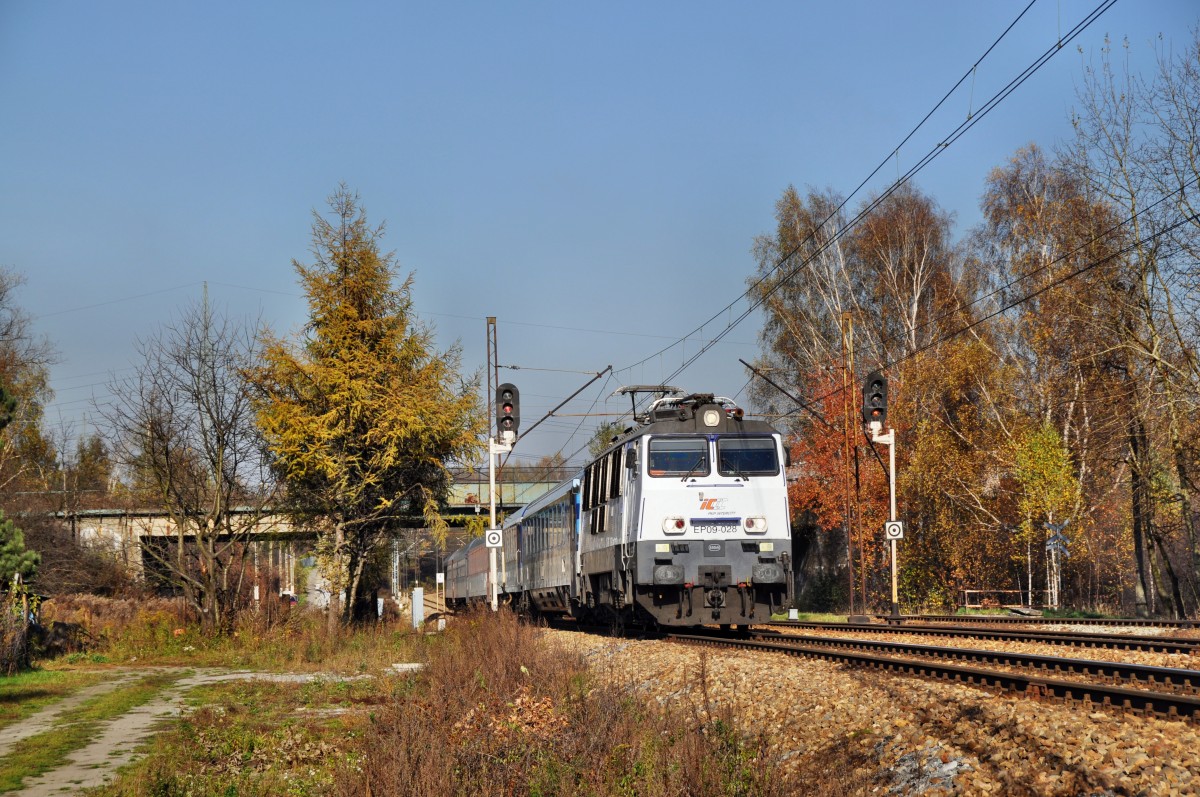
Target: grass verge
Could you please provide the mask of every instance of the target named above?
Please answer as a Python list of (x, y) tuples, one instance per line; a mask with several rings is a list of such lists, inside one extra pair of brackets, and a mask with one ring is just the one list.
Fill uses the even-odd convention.
[(179, 678), (178, 673), (157, 673), (126, 686), (95, 697), (63, 713), (52, 730), (29, 737), (15, 744), (7, 754), (0, 758), (0, 793), (19, 789), (24, 780), (63, 765), (70, 753), (86, 745), (97, 733), (102, 723), (148, 701), (164, 688)]
[(298, 797), (329, 794), (338, 768), (356, 765), (359, 745), (372, 707), (389, 698), (388, 683), (375, 679), (354, 681), (322, 680), (301, 684), (254, 681), (221, 683), (200, 688), (189, 694), (189, 702), (198, 708), (145, 746), (143, 758), (122, 769), (114, 782), (85, 792), (93, 797), (181, 797), (185, 795), (294, 795)]
[[(847, 615), (843, 614), (839, 614), (815, 612), (799, 612), (797, 616), (797, 621), (810, 622), (841, 623), (847, 622)], [(787, 612), (771, 615), (771, 621), (787, 621), (789, 618)]]
[(236, 628), (229, 634), (205, 635), (195, 623), (189, 623), (181, 602), (154, 598), (134, 603), (91, 596), (67, 596), (48, 601), (44, 606), (45, 623), (52, 619), (80, 627), (94, 642), (90, 650), (45, 663), (48, 669), (92, 663), (202, 667), (232, 667), (274, 672), (338, 672), (346, 674), (384, 671), (396, 662), (420, 661), (422, 647), (414, 630), (389, 623), (329, 631), (323, 614), (298, 608), (275, 616), (248, 611), (239, 616)]
[(104, 676), (100, 673), (36, 670), (21, 673), (0, 679), (0, 729), (23, 720), (72, 693), (100, 681)]
[(398, 794), (426, 797), (453, 795), (656, 797), (671, 795), (728, 795), (732, 797), (774, 797), (798, 792), (763, 736), (739, 725), (735, 709), (685, 702), (666, 706), (639, 698), (636, 690), (602, 686), (589, 674), (581, 657), (552, 645), (538, 629), (520, 624), (509, 613), (483, 613), (457, 618), (445, 634), (415, 637), (417, 656), (428, 665), (417, 673), (352, 680), (324, 679), (305, 684), (233, 682), (206, 687), (191, 694), (196, 710), (156, 737), (112, 783), (86, 792), (93, 797), (171, 797), (187, 795), (294, 796)]
[(514, 797), (572, 795), (662, 797), (669, 795), (718, 795), (768, 797), (797, 793), (763, 736), (740, 726), (735, 709), (684, 702), (665, 706), (638, 698), (636, 690), (602, 686), (591, 678), (581, 658), (547, 643), (543, 635), (503, 612), (497, 615), (481, 614), (457, 620), (453, 632), (438, 640), (426, 671), (410, 681), (410, 693), (379, 708), (366, 730), (359, 765), (338, 770), (335, 781), (337, 795), (400, 794), (422, 797), (453, 795), (504, 795)]

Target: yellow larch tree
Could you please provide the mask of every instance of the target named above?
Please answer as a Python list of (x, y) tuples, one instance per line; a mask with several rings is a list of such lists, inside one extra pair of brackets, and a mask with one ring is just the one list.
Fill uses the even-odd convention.
[(268, 338), (263, 366), (250, 375), (257, 388), (258, 418), (269, 445), (276, 473), (285, 482), (291, 515), (319, 529), (317, 556), (330, 587), (329, 626), (350, 618), (369, 561), (410, 518), (420, 518), (436, 537), (446, 532), (438, 507), (450, 484), (449, 463), (474, 459), (487, 425), (478, 394), (478, 378), (461, 377), (459, 347), (437, 352), (432, 330), (416, 321), (412, 307), (412, 274), (398, 283), (394, 253), (380, 251), (383, 227), (370, 227), (357, 196), (343, 185), (329, 198), (330, 218), (314, 212), (311, 265), (293, 261), (309, 303), (309, 321), (298, 341)]

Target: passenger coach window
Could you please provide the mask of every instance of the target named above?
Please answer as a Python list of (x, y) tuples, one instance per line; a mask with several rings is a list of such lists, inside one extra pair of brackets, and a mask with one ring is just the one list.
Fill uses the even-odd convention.
[(708, 455), (708, 441), (704, 438), (654, 438), (649, 441), (648, 472), (652, 477), (669, 476), (707, 476), (710, 471)]
[(774, 438), (724, 438), (718, 438), (717, 445), (719, 474), (726, 476), (751, 476), (776, 475), (779, 471)]

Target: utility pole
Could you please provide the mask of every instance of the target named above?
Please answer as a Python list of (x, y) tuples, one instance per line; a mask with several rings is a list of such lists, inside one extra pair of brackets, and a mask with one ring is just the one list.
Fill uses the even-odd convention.
[[(492, 418), (489, 427), (488, 452), (489, 496), (490, 519), (488, 529), (484, 534), (488, 535), (489, 561), (488, 592), (492, 611), (498, 611), (497, 554), (497, 547), (493, 547), (491, 538), (497, 526), (496, 495), (496, 458), (501, 451), (490, 431), (497, 428), (497, 418)], [(498, 380), (498, 357), (497, 350), (496, 317), (488, 316), (487, 321), (487, 338), (488, 406), (494, 407), (493, 390)], [(511, 450), (510, 446), (503, 450)]]
[[(511, 452), (515, 440), (520, 418), (519, 392), (514, 384), (494, 384), (493, 379), (498, 380), (498, 366), (495, 317), (487, 317), (488, 341), (488, 387), (489, 403), (494, 409), (494, 426), (490, 425), (488, 430), (495, 429), (497, 437), (488, 436), (489, 501), (490, 521), (485, 536), (486, 546), (489, 550), (489, 574), (488, 589), (492, 611), (498, 611), (499, 580), (498, 575), (498, 553), (502, 545), (502, 534), (497, 525), (496, 474), (499, 455)], [(493, 403), (493, 386), (495, 399)]]
[(853, 533), (854, 525), (852, 517), (851, 486), (851, 445), (849, 395), (849, 377), (853, 369), (853, 338), (852, 317), (850, 312), (844, 310), (840, 316), (842, 364), (843, 426), (844, 516), (847, 539), (846, 547), (847, 551), (848, 580), (850, 604), (849, 611), (851, 616), (855, 616), (855, 573), (853, 551)]
[(903, 523), (897, 518), (896, 471), (896, 431), (889, 427), (887, 434), (882, 433), (887, 419), (888, 399), (888, 382), (882, 371), (873, 371), (867, 377), (863, 386), (862, 420), (868, 427), (872, 443), (886, 443), (889, 448), (889, 517), (884, 526), (885, 537), (890, 543), (891, 587), (891, 618), (899, 619), (898, 594), (898, 541), (903, 538)]
[(489, 585), (488, 589), (492, 611), (498, 611), (498, 568), (497, 553), (502, 542), (502, 536), (497, 527), (495, 491), (496, 487), (495, 472), (495, 464), (499, 455), (512, 450), (511, 440), (516, 436), (511, 432), (501, 432), (502, 442), (489, 437), (489, 458), (490, 520), (486, 541), (489, 552)]

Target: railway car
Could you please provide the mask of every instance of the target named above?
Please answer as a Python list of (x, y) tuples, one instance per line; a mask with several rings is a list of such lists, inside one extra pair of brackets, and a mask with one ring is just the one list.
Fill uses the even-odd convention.
[(572, 477), (540, 496), (506, 519), (503, 525), (503, 560), (506, 568), (500, 579), (504, 593), (512, 599), (520, 610), (546, 614), (569, 613), (576, 570), (574, 552), (578, 546), (579, 532), (580, 478)]
[[(617, 393), (663, 392), (622, 436), (570, 478), (510, 516), (504, 523), (497, 587), (505, 600), (533, 613), (561, 613), (592, 620), (614, 620), (673, 626), (714, 624), (742, 626), (769, 621), (771, 613), (782, 608), (790, 575), (790, 529), (785, 470), (787, 455), (780, 435), (766, 423), (748, 419), (731, 399), (664, 388), (632, 386)], [(486, 593), (487, 550), (477, 539), (447, 560), (447, 596), (456, 603)], [(483, 580), (471, 557), (481, 555)]]
[(489, 569), (489, 560), (488, 551), (483, 538), (477, 538), (447, 557), (445, 564), (446, 582), (445, 588), (446, 592), (445, 597), (448, 605), (463, 607), (473, 603), (481, 603), (486, 600)]

